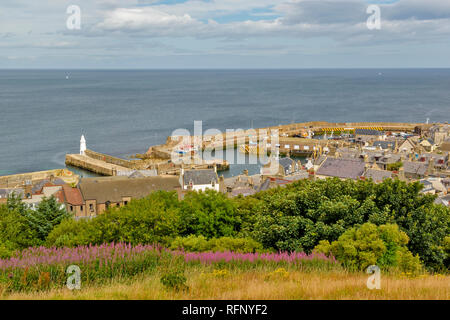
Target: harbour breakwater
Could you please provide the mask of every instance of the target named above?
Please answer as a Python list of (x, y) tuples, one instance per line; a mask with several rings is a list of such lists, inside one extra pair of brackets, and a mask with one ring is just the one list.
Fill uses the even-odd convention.
[(179, 174), (182, 164), (171, 161), (173, 155), (181, 152), (180, 146), (186, 146), (186, 140), (193, 149), (188, 152), (184, 149), (183, 154), (179, 159), (197, 160), (191, 162), (190, 168), (199, 169), (211, 168), (216, 166), (218, 171), (229, 170), (229, 163), (223, 159), (204, 160), (199, 158), (198, 151), (222, 150), (230, 147), (238, 148), (253, 141), (259, 142), (265, 141), (276, 144), (280, 153), (288, 155), (315, 156), (325, 149), (332, 152), (338, 147), (344, 146), (342, 142), (331, 142), (324, 140), (305, 138), (313, 133), (328, 132), (353, 132), (357, 129), (372, 129), (396, 132), (414, 132), (418, 133), (429, 128), (433, 124), (413, 123), (371, 122), (345, 123), (333, 123), (320, 121), (282, 125), (264, 128), (244, 130), (213, 135), (191, 136), (169, 136), (164, 144), (150, 147), (145, 155), (141, 155), (142, 160), (135, 160), (131, 161), (122, 159), (90, 150), (86, 150), (84, 155), (74, 154), (66, 154), (66, 164), (103, 175), (109, 176), (122, 175), (125, 171), (154, 169), (159, 174)]

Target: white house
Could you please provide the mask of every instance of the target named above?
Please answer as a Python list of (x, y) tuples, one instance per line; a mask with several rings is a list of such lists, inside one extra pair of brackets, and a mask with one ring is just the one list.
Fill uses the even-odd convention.
[(215, 165), (214, 169), (187, 170), (183, 168), (181, 170), (180, 179), (180, 183), (184, 191), (185, 190), (204, 191), (208, 189), (212, 189), (219, 192), (219, 185), (216, 166)]

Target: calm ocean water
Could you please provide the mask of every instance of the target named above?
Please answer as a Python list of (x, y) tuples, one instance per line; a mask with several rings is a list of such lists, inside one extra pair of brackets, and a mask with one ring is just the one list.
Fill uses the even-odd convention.
[[(78, 152), (81, 132), (86, 135), (88, 148), (121, 157), (146, 151), (150, 145), (163, 143), (176, 128), (185, 128), (193, 132), (193, 120), (203, 120), (203, 129), (216, 128), (221, 130), (241, 128), (260, 127), (315, 120), (338, 122), (371, 121), (425, 122), (426, 120), (442, 122), (450, 120), (450, 69), (418, 70), (280, 70), (130, 71), (0, 70), (0, 175), (42, 170), (64, 167), (64, 154)], [(227, 175), (239, 173), (245, 166), (235, 166)]]

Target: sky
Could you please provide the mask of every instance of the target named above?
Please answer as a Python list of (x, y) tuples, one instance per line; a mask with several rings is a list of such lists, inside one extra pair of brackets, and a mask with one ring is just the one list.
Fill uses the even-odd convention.
[[(450, 0), (68, 0), (0, 0), (0, 68), (84, 68), (165, 69), (238, 68), (450, 68)], [(380, 13), (380, 29), (368, 28), (367, 21), (374, 11), (367, 13), (367, 8), (376, 4)], [(77, 6), (80, 10), (79, 20), (76, 11), (68, 10), (72, 6)]]

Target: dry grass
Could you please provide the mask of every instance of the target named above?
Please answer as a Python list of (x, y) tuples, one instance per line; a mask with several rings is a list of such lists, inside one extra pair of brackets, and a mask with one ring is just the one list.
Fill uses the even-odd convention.
[(119, 299), (136, 299), (163, 300), (182, 299), (192, 300), (201, 299), (236, 300), (257, 299), (267, 300), (278, 299), (287, 300), (294, 299), (355, 299), (364, 300), (381, 299), (396, 300), (417, 299), (434, 300), (439, 299), (450, 300), (450, 276), (423, 276), (416, 278), (403, 278), (399, 276), (381, 276), (381, 290), (370, 290), (366, 287), (367, 275), (341, 272), (313, 273), (306, 273), (298, 271), (291, 271), (281, 276), (277, 274), (269, 276), (269, 272), (261, 271), (237, 271), (220, 275), (191, 270), (187, 275), (189, 290), (180, 292), (165, 289), (160, 283), (158, 275), (147, 276), (127, 282), (114, 282), (109, 285), (87, 287), (73, 292), (67, 289), (52, 290), (48, 292), (34, 293), (16, 293), (0, 296), (4, 299), (100, 299), (104, 300)]

